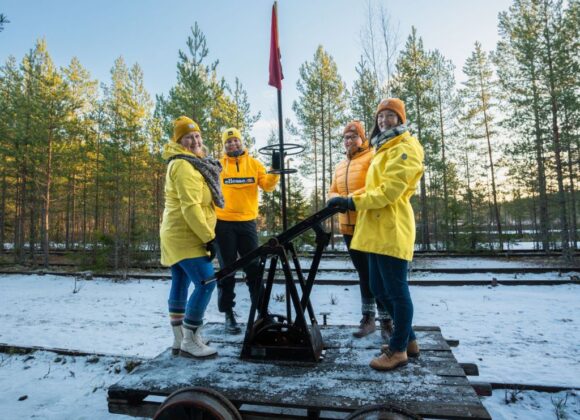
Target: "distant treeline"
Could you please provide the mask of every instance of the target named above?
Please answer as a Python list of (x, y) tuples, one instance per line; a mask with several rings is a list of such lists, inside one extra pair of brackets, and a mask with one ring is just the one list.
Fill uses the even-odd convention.
[[(290, 175), (288, 206), (289, 225), (322, 207), (337, 163), (343, 158), (342, 129), (349, 119), (360, 119), (371, 132), (377, 102), (390, 95), (405, 100), (410, 129), (426, 148), (426, 170), (417, 196), (413, 198), (417, 220), (417, 240), (423, 248), (474, 249), (483, 246), (502, 246), (518, 232), (545, 250), (562, 246), (565, 254), (576, 244), (578, 212), (575, 190), (580, 166), (579, 113), (579, 65), (580, 1), (516, 0), (499, 18), (500, 41), (494, 51), (486, 52), (477, 41), (471, 55), (463, 65), (465, 81), (458, 87), (454, 77), (455, 65), (437, 50), (427, 51), (415, 27), (403, 44), (399, 42), (395, 21), (383, 7), (368, 8), (367, 25), (362, 29), (356, 81), (347, 87), (331, 55), (320, 45), (311, 60), (300, 65), (299, 98), (293, 103), (294, 121), (286, 122), (286, 141), (305, 145), (306, 152), (287, 161), (288, 166), (299, 168), (299, 175)], [(54, 242), (68, 249), (86, 249), (81, 263), (126, 268), (137, 258), (155, 257), (158, 249), (158, 231), (163, 208), (163, 188), (165, 167), (160, 154), (171, 133), (171, 121), (181, 114), (189, 115), (200, 124), (207, 147), (215, 157), (221, 153), (220, 130), (237, 125), (252, 145), (251, 129), (261, 115), (252, 113), (246, 91), (238, 79), (229, 82), (219, 75), (217, 62), (209, 62), (207, 40), (196, 22), (183, 50), (178, 52), (176, 82), (167, 95), (158, 95), (153, 100), (143, 86), (143, 73), (138, 64), (129, 65), (120, 57), (113, 64), (110, 81), (99, 83), (75, 57), (67, 67), (56, 68), (42, 39), (20, 61), (9, 56), (0, 70), (0, 244), (12, 243), (16, 263), (30, 262), (35, 249), (44, 249), (44, 264), (48, 264), (48, 250)], [(280, 191), (262, 197), (260, 231), (265, 235), (280, 232)], [(312, 186), (312, 193), (307, 195), (305, 185)], [(273, 133), (267, 141), (278, 141)]]

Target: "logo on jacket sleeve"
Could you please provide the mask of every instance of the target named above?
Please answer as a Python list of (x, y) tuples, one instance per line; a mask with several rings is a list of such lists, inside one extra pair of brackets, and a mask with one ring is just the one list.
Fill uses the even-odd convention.
[(252, 184), (256, 182), (254, 177), (237, 177), (233, 178), (224, 178), (224, 180), (223, 181), (225, 185), (229, 185), (248, 184)]

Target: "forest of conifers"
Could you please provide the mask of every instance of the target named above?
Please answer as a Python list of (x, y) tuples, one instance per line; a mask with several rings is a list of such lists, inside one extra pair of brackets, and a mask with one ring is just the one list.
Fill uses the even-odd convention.
[[(321, 44), (310, 60), (300, 65), (300, 79), (295, 83), (300, 96), (292, 105), (293, 115), (285, 122), (286, 141), (303, 145), (306, 151), (287, 162), (300, 171), (289, 177), (288, 200), (289, 226), (324, 206), (325, 198), (337, 163), (343, 158), (342, 129), (351, 118), (361, 120), (370, 134), (377, 104), (385, 96), (404, 99), (411, 131), (425, 147), (425, 173), (414, 201), (417, 225), (417, 244), (424, 249), (464, 250), (509, 247), (514, 240), (525, 240), (544, 250), (562, 249), (565, 254), (576, 248), (578, 211), (576, 192), (580, 163), (580, 44), (580, 1), (514, 0), (510, 8), (498, 16), (499, 41), (493, 51), (485, 51), (475, 39), (472, 53), (465, 63), (453, 63), (437, 50), (425, 50), (419, 28), (411, 28), (409, 37), (400, 41), (394, 18), (383, 8), (368, 11), (368, 22), (361, 30), (361, 51), (354, 51), (357, 78), (350, 87), (344, 82), (334, 59)], [(153, 258), (158, 252), (159, 230), (164, 202), (163, 192), (166, 163), (161, 158), (162, 147), (170, 138), (173, 119), (186, 114), (200, 124), (206, 146), (216, 158), (221, 154), (220, 132), (227, 127), (238, 126), (251, 144), (251, 129), (261, 116), (253, 112), (241, 80), (224, 80), (217, 61), (208, 63), (210, 42), (196, 22), (178, 55), (176, 82), (167, 94), (153, 97), (145, 90), (140, 64), (127, 64), (121, 56), (112, 64), (110, 80), (95, 80), (76, 57), (66, 67), (56, 68), (44, 39), (37, 42), (23, 58), (7, 57), (0, 68), (0, 253), (9, 250), (15, 263), (29, 263), (40, 253), (36, 263), (48, 264), (48, 250), (54, 247), (81, 251), (83, 265), (126, 267), (141, 258)], [(261, 235), (280, 233), (280, 191), (262, 197), (259, 222)], [(455, 65), (462, 68), (464, 82), (455, 82)], [(278, 141), (273, 132), (267, 142)]]

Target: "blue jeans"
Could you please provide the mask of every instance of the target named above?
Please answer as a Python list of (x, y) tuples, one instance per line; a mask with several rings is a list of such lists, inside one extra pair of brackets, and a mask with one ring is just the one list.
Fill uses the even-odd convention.
[[(212, 293), (216, 286), (215, 281), (206, 285), (202, 285), (201, 281), (214, 275), (214, 270), (213, 266), (206, 256), (201, 257), (185, 259), (171, 266), (172, 281), (168, 304), (170, 313), (186, 313), (183, 322), (183, 326), (187, 328), (195, 328), (203, 325), (203, 317), (208, 304), (211, 298)], [(194, 283), (194, 289), (188, 300), (188, 290), (190, 283)]]
[(404, 260), (389, 256), (370, 253), (368, 254), (369, 264), (369, 271), (370, 287), (376, 299), (384, 305), (392, 316), (395, 328), (389, 343), (389, 348), (393, 351), (399, 352), (406, 351), (408, 342), (416, 339), (415, 334), (412, 328), (413, 306), (409, 290), (407, 278), (408, 272), (408, 262)]

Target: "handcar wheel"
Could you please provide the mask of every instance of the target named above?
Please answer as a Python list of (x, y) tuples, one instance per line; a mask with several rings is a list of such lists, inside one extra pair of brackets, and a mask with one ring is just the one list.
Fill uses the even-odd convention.
[(168, 396), (154, 416), (154, 420), (241, 420), (242, 418), (235, 406), (225, 397), (221, 394), (213, 389), (201, 387), (190, 387), (178, 390)]
[(366, 406), (350, 414), (345, 420), (421, 420), (422, 417), (404, 408), (390, 404), (380, 404), (378, 405), (374, 405)]

